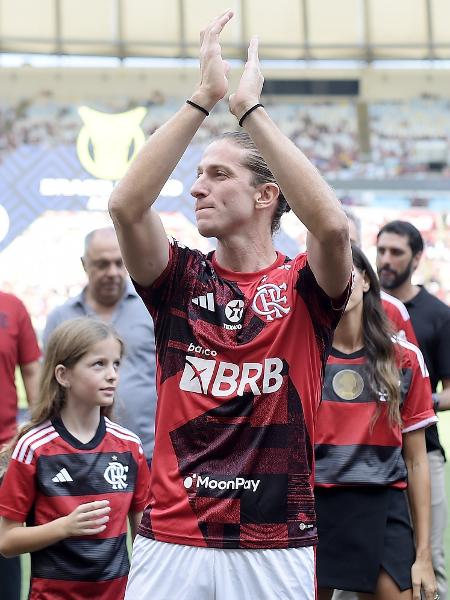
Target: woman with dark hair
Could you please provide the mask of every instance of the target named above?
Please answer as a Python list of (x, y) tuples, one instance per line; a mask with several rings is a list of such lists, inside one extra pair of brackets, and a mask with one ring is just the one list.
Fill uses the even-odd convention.
[[(330, 600), (334, 589), (357, 591), (360, 599), (395, 600), (419, 599), (422, 589), (427, 600), (437, 599), (429, 542), (430, 492), (428, 467), (423, 429), (435, 421), (428, 375), (421, 353), (415, 346), (393, 335), (381, 305), (379, 284), (375, 273), (361, 250), (352, 246), (355, 276), (354, 287), (343, 317), (335, 332), (332, 350), (326, 366), (322, 403), (318, 413), (315, 453), (316, 461), (315, 488), (319, 538), (317, 557), (317, 578), (320, 600)], [(412, 524), (410, 520), (405, 489), (408, 493)]]

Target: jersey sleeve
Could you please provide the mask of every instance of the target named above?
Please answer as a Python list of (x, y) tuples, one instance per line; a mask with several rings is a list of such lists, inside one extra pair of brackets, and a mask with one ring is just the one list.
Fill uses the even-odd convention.
[(171, 238), (169, 245), (169, 261), (163, 273), (149, 286), (142, 286), (132, 279), (132, 282), (137, 292), (144, 302), (152, 317), (156, 318), (158, 314), (170, 306), (177, 305), (177, 297), (182, 296), (187, 288), (194, 285), (198, 270), (196, 267), (198, 263), (204, 256), (198, 251), (192, 250), (181, 245), (175, 240)]
[(18, 338), (18, 365), (24, 365), (37, 360), (41, 354), (36, 335), (28, 312), (22, 302), (19, 302), (19, 313), (18, 317), (19, 321)]
[(417, 346), (418, 344), (414, 330), (412, 324), (411, 319), (409, 319), (403, 322), (403, 330), (405, 334), (407, 340)]
[(16, 522), (25, 522), (34, 502), (36, 495), (36, 464), (34, 459), (28, 464), (12, 458), (9, 463), (8, 467), (0, 487), (0, 515)]
[(138, 468), (134, 493), (130, 508), (130, 512), (139, 512), (143, 511), (147, 504), (148, 499), (150, 478), (150, 473), (148, 465), (146, 461), (144, 453), (140, 451), (138, 457)]
[(392, 298), (382, 291), (381, 297), (383, 308), (390, 322), (393, 329), (397, 334), (400, 337), (405, 339), (416, 346), (418, 346), (418, 344), (409, 314), (406, 308), (399, 300), (395, 299), (396, 303), (393, 303)]
[(402, 369), (411, 369), (411, 382), (402, 406), (401, 413), (403, 424), (402, 434), (426, 427), (438, 421), (432, 404), (431, 387), (428, 372), (422, 355), (419, 349), (410, 344), (414, 349), (403, 349), (404, 357), (402, 363)]

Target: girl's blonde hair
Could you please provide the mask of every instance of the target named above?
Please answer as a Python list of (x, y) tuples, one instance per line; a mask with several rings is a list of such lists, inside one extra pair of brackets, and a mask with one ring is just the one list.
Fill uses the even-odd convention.
[[(57, 365), (61, 364), (70, 369), (89, 352), (94, 345), (110, 337), (114, 338), (119, 342), (121, 349), (121, 358), (124, 352), (124, 343), (112, 326), (100, 320), (86, 317), (82, 317), (65, 321), (54, 330), (49, 339), (42, 366), (37, 400), (31, 407), (30, 421), (23, 426), (15, 437), (0, 453), (0, 474), (5, 468), (12, 452), (18, 440), (30, 430), (48, 420), (59, 416), (65, 402), (66, 390), (58, 382), (55, 375), (55, 369)], [(101, 407), (101, 414), (107, 416), (111, 415), (112, 407)]]

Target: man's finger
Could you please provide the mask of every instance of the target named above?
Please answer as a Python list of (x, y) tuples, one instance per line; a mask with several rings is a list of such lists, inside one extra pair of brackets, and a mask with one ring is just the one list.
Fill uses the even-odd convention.
[(233, 10), (229, 9), (228, 8), (225, 12), (220, 15), (217, 19), (219, 22), (223, 22), (223, 26), (224, 25), (232, 18), (234, 14)]
[(220, 32), (225, 25), (233, 16), (233, 10), (229, 9), (217, 17), (212, 20), (200, 33), (200, 38), (202, 42), (206, 34), (213, 30), (213, 28), (220, 27)]
[(248, 49), (248, 62), (252, 61), (258, 63), (259, 63), (258, 49), (259, 45), (259, 40), (257, 36), (255, 36), (251, 38)]
[(215, 35), (213, 36), (218, 36), (222, 31), (225, 26), (228, 22), (233, 16), (233, 10), (227, 10), (227, 11), (214, 20), (212, 23), (208, 33)]

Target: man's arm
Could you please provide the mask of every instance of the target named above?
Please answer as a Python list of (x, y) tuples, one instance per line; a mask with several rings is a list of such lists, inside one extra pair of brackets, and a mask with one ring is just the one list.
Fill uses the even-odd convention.
[(437, 343), (435, 351), (437, 359), (435, 367), (437, 376), (440, 380), (442, 385), (442, 390), (432, 396), (437, 410), (442, 411), (450, 410), (450, 328), (450, 318), (448, 317), (450, 309), (446, 308), (447, 319), (440, 323), (436, 341)]
[(37, 360), (26, 364), (20, 365), (20, 369), (25, 389), (27, 401), (29, 406), (30, 406), (36, 401), (38, 393), (38, 388), (40, 372), (40, 364)]
[(442, 382), (442, 392), (437, 392), (433, 394), (433, 399), (435, 407), (436, 407), (437, 411), (445, 411), (450, 410), (450, 379), (443, 379)]
[[(309, 231), (307, 240), (308, 254), (308, 261), (319, 285), (330, 297), (337, 297), (342, 294), (348, 282), (352, 267), (352, 261), (349, 237), (348, 221), (334, 193), (305, 155), (281, 132), (262, 107), (250, 112), (243, 125), (263, 156), (296, 216), (302, 221)], [(237, 90), (230, 98), (230, 110), (239, 119), (250, 108), (259, 102), (263, 81), (259, 65), (257, 40), (255, 37), (250, 43), (247, 62)]]
[[(160, 275), (167, 265), (169, 257), (169, 244), (159, 216), (151, 207), (197, 131), (205, 118), (205, 114), (196, 108), (185, 104), (175, 115), (152, 135), (136, 157), (125, 175), (112, 193), (109, 204), (109, 209), (118, 237), (124, 261), (131, 276), (141, 285), (149, 285)], [(220, 33), (233, 14), (230, 10), (214, 20), (202, 33), (200, 57), (201, 79), (199, 87), (191, 97), (191, 101), (209, 111), (225, 96), (228, 88), (227, 74), (228, 68), (222, 58), (219, 40)]]

